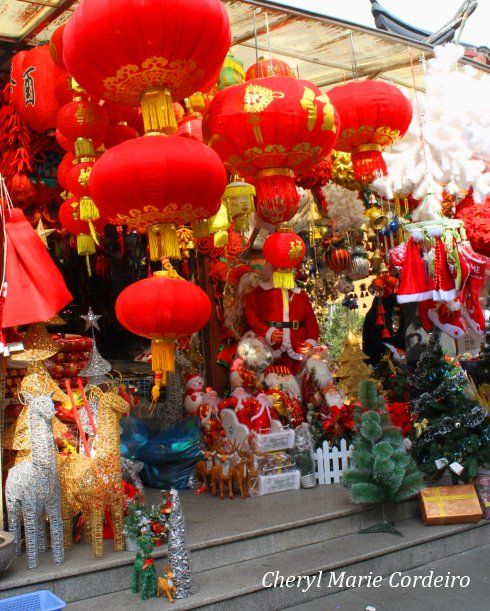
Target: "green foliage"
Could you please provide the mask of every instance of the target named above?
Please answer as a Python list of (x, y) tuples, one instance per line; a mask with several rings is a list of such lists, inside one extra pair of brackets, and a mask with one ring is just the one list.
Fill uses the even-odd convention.
[(464, 469), (459, 476), (450, 470), (453, 481), (469, 481), (475, 477), (478, 466), (488, 468), (490, 464), (490, 425), (487, 412), (470, 393), (464, 373), (456, 362), (446, 359), (439, 342), (440, 331), (432, 334), (428, 345), (410, 379), (410, 409), (419, 423), (425, 421), (427, 425), (421, 433), (413, 439), (412, 454), (427, 479), (436, 480), (442, 476), (444, 469), (439, 469), (435, 462), (440, 459), (445, 459), (448, 465), (454, 462), (460, 463)]
[(415, 463), (406, 452), (400, 430), (392, 426), (389, 417), (384, 408), (382, 399), (377, 395), (375, 383), (371, 381), (361, 383), (360, 392), (361, 403), (367, 411), (357, 414), (356, 421), (358, 431), (353, 443), (354, 447), (349, 471), (344, 475), (343, 484), (350, 488), (353, 501), (359, 503), (379, 504), (388, 501), (401, 501), (417, 493), (423, 486), (422, 477)]
[(327, 344), (330, 348), (330, 353), (334, 361), (337, 361), (343, 349), (349, 330), (356, 334), (360, 333), (362, 330), (364, 318), (359, 311), (355, 310), (350, 311), (339, 303), (333, 305), (329, 316), (325, 317), (325, 321), (320, 330), (320, 342)]
[(408, 369), (406, 364), (392, 361), (391, 353), (386, 353), (375, 368), (375, 376), (381, 383), (388, 401), (391, 402), (403, 402), (408, 400)]

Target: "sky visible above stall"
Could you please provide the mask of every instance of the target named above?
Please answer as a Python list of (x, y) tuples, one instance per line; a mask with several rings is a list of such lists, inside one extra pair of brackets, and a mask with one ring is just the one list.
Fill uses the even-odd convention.
[[(381, 6), (398, 18), (415, 27), (433, 32), (439, 29), (453, 17), (464, 0), (379, 0)], [(371, 4), (369, 0), (276, 0), (282, 4), (307, 10), (370, 27), (375, 27), (374, 20), (371, 11)], [(470, 16), (464, 28), (461, 41), (476, 46), (490, 46), (489, 26), (490, 22), (490, 0), (478, 0), (478, 6), (474, 13)]]

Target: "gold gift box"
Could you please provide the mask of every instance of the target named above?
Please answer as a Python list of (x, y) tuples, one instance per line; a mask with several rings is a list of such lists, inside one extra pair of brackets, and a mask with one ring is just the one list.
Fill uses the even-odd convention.
[(425, 525), (436, 525), (478, 522), (483, 516), (479, 500), (474, 485), (451, 486), (433, 487), (426, 488), (420, 491), (420, 497), (422, 518)]

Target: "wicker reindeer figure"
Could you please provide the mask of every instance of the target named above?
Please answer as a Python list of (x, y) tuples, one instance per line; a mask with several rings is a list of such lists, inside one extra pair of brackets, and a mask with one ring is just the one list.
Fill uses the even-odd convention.
[(231, 462), (233, 454), (234, 454), (237, 448), (237, 444), (232, 445), (230, 450), (226, 451), (221, 442), (217, 442), (215, 458), (217, 458), (217, 463), (213, 468), (211, 478), (213, 496), (216, 494), (219, 487), (219, 496), (221, 500), (224, 499), (224, 484), (226, 483), (228, 487), (229, 499), (234, 499), (233, 486), (233, 478)]
[(52, 420), (55, 415), (54, 403), (50, 395), (45, 394), (35, 397), (25, 391), (23, 394), (29, 405), (29, 423), (31, 450), (31, 461), (17, 464), (9, 470), (5, 490), (10, 531), (15, 535), (15, 555), (19, 556), (21, 552), (21, 516), (24, 521), (28, 569), (32, 570), (38, 568), (38, 551), (46, 551), (45, 515), (49, 519), (52, 550), (55, 564), (64, 563), (63, 526), (61, 512), (61, 495), (56, 457), (57, 453), (55, 446), (52, 427)]

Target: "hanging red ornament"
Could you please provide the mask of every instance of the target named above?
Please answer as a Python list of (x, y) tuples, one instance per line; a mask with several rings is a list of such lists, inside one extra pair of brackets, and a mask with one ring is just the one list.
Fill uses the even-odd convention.
[(273, 275), (273, 284), (274, 288), (294, 289), (294, 281), (294, 274), (293, 270), (300, 265), (304, 257), (306, 250), (305, 245), (301, 237), (294, 233), (290, 227), (279, 227), (277, 231), (269, 235), (265, 241), (263, 248), (263, 255), (267, 262), (275, 268)]
[(351, 263), (351, 255), (349, 251), (343, 248), (333, 248), (326, 252), (325, 258), (325, 262), (328, 267), (333, 271), (339, 273), (348, 269)]
[(78, 156), (94, 156), (94, 142), (102, 142), (108, 125), (108, 117), (107, 113), (103, 107), (91, 101), (85, 97), (77, 94), (72, 101), (62, 107), (59, 111), (57, 118), (57, 129), (62, 136), (72, 142), (72, 146)]
[(71, 234), (76, 240), (78, 255), (87, 256), (95, 253), (96, 249), (95, 247), (98, 242), (97, 234), (102, 232), (105, 224), (103, 220), (99, 219), (93, 223), (80, 219), (80, 207), (75, 198), (68, 198), (60, 207), (58, 211), (58, 217), (60, 224), (66, 232)]
[(248, 81), (261, 78), (274, 77), (280, 76), (281, 77), (287, 77), (296, 78), (296, 75), (291, 67), (285, 62), (275, 58), (266, 59), (262, 56), (258, 62), (250, 66), (245, 74), (245, 80)]
[(11, 62), (10, 83), (10, 101), (15, 110), (20, 113), (23, 106), (23, 64), (24, 58), (28, 51), (20, 51), (13, 56)]
[(57, 80), (63, 71), (55, 65), (52, 59), (47, 45), (42, 45), (31, 49), (24, 54), (22, 65), (22, 80), (23, 98), (17, 109), (27, 124), (35, 131), (42, 132), (55, 128), (59, 104), (55, 96), (55, 86)]
[(62, 24), (55, 29), (52, 34), (49, 44), (49, 51), (52, 59), (56, 66), (64, 70), (67, 70), (64, 64), (63, 55), (63, 35), (66, 24)]
[(57, 180), (59, 184), (64, 190), (68, 190), (67, 189), (66, 177), (74, 162), (76, 158), (74, 154), (70, 152), (66, 152), (58, 166), (57, 173)]
[(386, 327), (382, 329), (381, 338), (384, 339), (390, 339), (391, 337), (391, 335), (388, 329)]
[(55, 85), (55, 96), (58, 102), (62, 106), (67, 104), (73, 100), (74, 91), (73, 90), (72, 77), (65, 70), (58, 78)]
[(299, 200), (294, 177), (303, 173), (317, 163), (331, 151), (337, 137), (338, 117), (327, 95), (308, 81), (286, 77), (269, 77), (223, 89), (217, 93), (204, 118), (203, 129), (205, 139), (219, 154), (228, 170), (254, 179), (257, 195), (257, 212), (265, 222), (276, 224), (287, 221), (296, 213)]
[(89, 186), (90, 192), (99, 209), (113, 222), (118, 225), (126, 224), (130, 230), (149, 231), (150, 255), (153, 260), (160, 260), (163, 256), (181, 258), (175, 227), (210, 218), (218, 211), (220, 200), (226, 185), (226, 173), (222, 163), (216, 153), (208, 147), (192, 139), (175, 136), (168, 137), (147, 135), (118, 145), (105, 152), (97, 161), (91, 173)]
[(104, 138), (104, 145), (106, 149), (109, 149), (128, 140), (134, 139), (139, 137), (140, 135), (136, 130), (136, 129), (128, 125), (120, 125), (109, 125), (106, 131)]
[(159, 0), (127, 0), (115, 3), (96, 0), (84, 0), (77, 8), (66, 26), (63, 39), (63, 57), (68, 69), (82, 87), (96, 97), (132, 106), (142, 106), (146, 132), (162, 131), (169, 134), (177, 131), (172, 101), (181, 100), (202, 89), (214, 75), (216, 81), (231, 41), (229, 21), (225, 6), (218, 0), (166, 0), (164, 4)]
[(198, 117), (190, 115), (185, 115), (179, 125), (177, 131), (177, 135), (184, 137), (191, 138), (203, 143), (202, 121), (202, 117)]
[(366, 80), (352, 82), (329, 89), (328, 94), (340, 117), (341, 131), (335, 146), (337, 150), (351, 153), (355, 180), (363, 182), (372, 182), (376, 177), (387, 173), (386, 165), (382, 156), (382, 150), (404, 135), (409, 127), (412, 117), (412, 107), (409, 99), (396, 86), (380, 81)]

